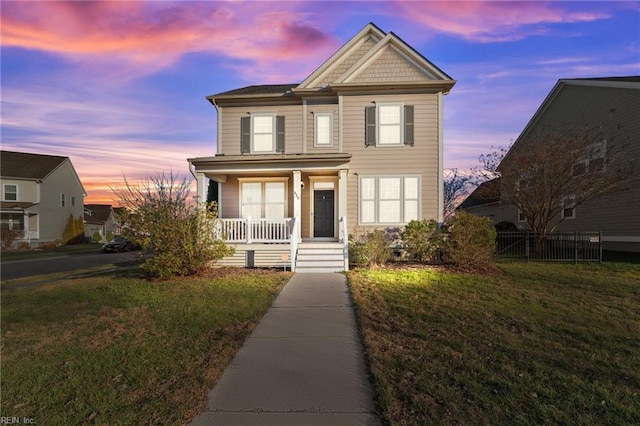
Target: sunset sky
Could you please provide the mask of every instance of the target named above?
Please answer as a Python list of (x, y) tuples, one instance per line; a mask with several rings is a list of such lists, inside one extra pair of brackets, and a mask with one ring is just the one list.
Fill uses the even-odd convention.
[(213, 155), (216, 150), (216, 112), (204, 96), (252, 84), (299, 83), (370, 21), (386, 32), (393, 32), (459, 82), (445, 99), (445, 167), (466, 169), (476, 164), (478, 156), (494, 146), (506, 146), (516, 138), (559, 78), (640, 75), (640, 2), (497, 2), (368, 1), (314, 2), (121, 1), (109, 2), (1, 1), (1, 149), (70, 157), (88, 193), (85, 203), (115, 203), (109, 186), (122, 185), (124, 175), (131, 180), (170, 170), (190, 177), (186, 158)]

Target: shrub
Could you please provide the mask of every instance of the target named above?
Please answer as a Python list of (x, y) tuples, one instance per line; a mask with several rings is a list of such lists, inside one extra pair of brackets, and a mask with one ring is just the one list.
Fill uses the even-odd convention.
[(2, 230), (0, 234), (1, 236), (1, 247), (2, 251), (7, 251), (13, 249), (16, 243), (23, 235), (24, 231), (20, 230), (10, 230)]
[(460, 212), (447, 224), (447, 233), (445, 246), (445, 256), (446, 260), (459, 267), (467, 269), (481, 270), (491, 268), (494, 263), (493, 255), (495, 247), (496, 230), (489, 218), (481, 217), (464, 212)]
[(113, 241), (114, 237), (114, 235), (112, 231), (108, 231), (106, 235), (106, 240), (109, 242)]
[(70, 214), (64, 231), (63, 232), (63, 244), (78, 244), (84, 242), (84, 222), (82, 217), (74, 218), (72, 214)]
[(102, 236), (99, 231), (95, 231), (92, 236), (92, 239), (94, 243), (99, 243), (101, 240), (102, 242)]
[(424, 263), (441, 259), (442, 241), (438, 228), (438, 223), (434, 220), (413, 220), (406, 225), (402, 234), (402, 238), (406, 249), (411, 258)]
[(362, 267), (383, 265), (391, 260), (393, 256), (393, 250), (390, 242), (386, 236), (384, 231), (380, 230), (362, 233), (356, 236), (351, 235), (349, 243), (349, 257), (351, 266), (362, 266)]
[(233, 248), (227, 246), (221, 241), (216, 239), (213, 229), (213, 222), (217, 216), (217, 209), (215, 205), (204, 208), (192, 202), (189, 193), (190, 183), (185, 179), (179, 180), (172, 172), (168, 175), (162, 173), (134, 186), (125, 179), (125, 187), (114, 190), (125, 209), (122, 219), (128, 225), (123, 230), (123, 235), (153, 255), (142, 264), (143, 269), (150, 275), (163, 279), (167, 279), (173, 276), (195, 275), (212, 261), (233, 253)]

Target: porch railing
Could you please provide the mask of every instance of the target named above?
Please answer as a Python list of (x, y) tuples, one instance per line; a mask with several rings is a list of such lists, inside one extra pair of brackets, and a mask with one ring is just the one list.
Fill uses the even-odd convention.
[(286, 243), (290, 242), (294, 219), (290, 218), (255, 218), (248, 217), (244, 219), (240, 218), (227, 218), (217, 219), (214, 227), (214, 231), (217, 238), (229, 243)]

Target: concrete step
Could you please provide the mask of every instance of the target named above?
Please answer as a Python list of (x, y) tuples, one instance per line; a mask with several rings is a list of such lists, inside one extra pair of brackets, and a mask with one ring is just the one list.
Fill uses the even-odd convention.
[(342, 253), (329, 253), (320, 255), (304, 253), (298, 253), (297, 260), (302, 261), (310, 260), (308, 261), (323, 260), (332, 260), (341, 261), (345, 258)]
[(329, 273), (340, 272), (344, 271), (344, 267), (336, 268), (311, 268), (313, 267), (305, 268), (300, 268), (296, 267), (296, 273)]

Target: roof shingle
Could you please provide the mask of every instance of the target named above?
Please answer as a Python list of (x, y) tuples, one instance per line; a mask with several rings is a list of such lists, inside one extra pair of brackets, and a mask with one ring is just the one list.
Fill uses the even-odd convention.
[(8, 178), (43, 179), (48, 175), (62, 163), (69, 158), (67, 157), (7, 151), (0, 151), (0, 172), (3, 177)]

